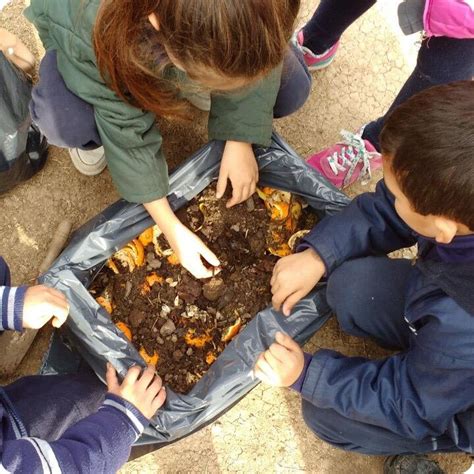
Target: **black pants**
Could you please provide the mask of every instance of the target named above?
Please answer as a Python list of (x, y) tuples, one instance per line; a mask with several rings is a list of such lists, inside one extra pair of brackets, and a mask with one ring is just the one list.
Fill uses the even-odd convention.
[[(379, 136), (382, 130), (385, 120), (392, 110), (415, 94), (431, 86), (462, 80), (471, 80), (474, 75), (474, 39), (457, 39), (445, 37), (432, 37), (423, 41), (418, 54), (417, 64), (415, 69), (405, 83), (386, 114), (367, 125), (364, 131), (363, 138), (368, 140), (380, 151)], [(377, 0), (322, 0), (313, 16), (304, 28), (305, 45), (317, 54), (324, 52), (337, 41), (348, 27), (375, 4)]]

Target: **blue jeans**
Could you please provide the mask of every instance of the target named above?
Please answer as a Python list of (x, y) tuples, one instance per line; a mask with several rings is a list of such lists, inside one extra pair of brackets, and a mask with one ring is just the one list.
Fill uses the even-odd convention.
[[(88, 150), (98, 148), (102, 144), (96, 125), (93, 106), (89, 104), (68, 90), (64, 81), (57, 68), (57, 58), (55, 50), (49, 50), (41, 62), (39, 72), (40, 78), (39, 83), (33, 88), (30, 109), (33, 121), (47, 138), (49, 143), (64, 148), (78, 148)], [(300, 52), (291, 48), (286, 55), (284, 62), (281, 84), (274, 108), (274, 118), (280, 118), (290, 115), (300, 108), (306, 101), (310, 93), (312, 80)]]
[[(386, 119), (392, 110), (412, 96), (428, 87), (460, 80), (471, 80), (474, 75), (474, 39), (457, 39), (445, 37), (432, 37), (423, 41), (419, 52), (416, 66), (385, 115), (370, 123), (366, 127), (363, 134), (363, 138), (368, 140), (380, 151), (379, 136), (382, 130)], [(322, 0), (311, 19), (304, 28), (305, 45), (317, 54), (324, 52), (337, 41), (348, 27), (375, 4), (377, 0)]]
[[(341, 329), (347, 333), (359, 337), (371, 338), (384, 347), (403, 349), (408, 347), (410, 330), (404, 319), (405, 296), (407, 281), (412, 268), (410, 260), (400, 259), (390, 259), (386, 257), (367, 257), (346, 262), (333, 272), (328, 281), (327, 292), (328, 303), (336, 314)], [(366, 454), (381, 455), (458, 451), (453, 442), (447, 435), (436, 438), (437, 445), (435, 449), (431, 438), (419, 440), (408, 439), (383, 428), (346, 418), (333, 410), (319, 408), (303, 399), (302, 404), (303, 417), (307, 425), (318, 437), (331, 444), (342, 449)]]

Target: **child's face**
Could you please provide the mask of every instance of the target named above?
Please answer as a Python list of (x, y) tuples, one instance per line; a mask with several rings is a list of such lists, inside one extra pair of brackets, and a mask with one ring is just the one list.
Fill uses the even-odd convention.
[(387, 187), (394, 196), (395, 198), (395, 208), (400, 218), (412, 229), (420, 235), (438, 240), (439, 234), (438, 221), (439, 217), (432, 215), (425, 216), (414, 211), (411, 204), (400, 188), (396, 178), (391, 168), (390, 162), (391, 160), (384, 158), (383, 162), (384, 176), (384, 180)]

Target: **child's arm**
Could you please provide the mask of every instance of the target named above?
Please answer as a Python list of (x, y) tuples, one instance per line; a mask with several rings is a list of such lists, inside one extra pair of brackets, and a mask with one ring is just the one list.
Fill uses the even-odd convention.
[(3, 443), (1, 459), (1, 466), (9, 472), (72, 473), (115, 473), (128, 459), (131, 446), (141, 434), (151, 418), (164, 402), (166, 394), (160, 378), (155, 375), (155, 367), (149, 366), (139, 378), (141, 370), (138, 366), (131, 369), (120, 386), (115, 371), (110, 365), (107, 372), (107, 380), (109, 391), (103, 404), (98, 412), (85, 418), (71, 427), (58, 440), (51, 442), (27, 437)]
[(69, 312), (69, 306), (66, 298), (62, 293), (55, 289), (49, 288), (42, 285), (30, 287), (0, 287), (0, 307), (1, 313), (0, 330), (12, 330), (21, 331), (28, 328), (33, 329), (39, 329), (52, 319), (52, 323), (54, 327), (60, 327), (65, 321)]
[(386, 187), (382, 179), (377, 185), (376, 193), (365, 193), (355, 198), (353, 202), (338, 214), (323, 219), (303, 240), (298, 250), (312, 248), (324, 262), (328, 274), (346, 260), (369, 255), (381, 255), (396, 250), (414, 245), (416, 241), (414, 233), (399, 217), (395, 210), (393, 197)]
[(273, 118), (273, 110), (280, 86), (282, 66), (279, 66), (262, 79), (242, 92), (213, 95), (209, 120), (209, 138), (227, 142), (223, 155), (217, 190), (219, 197), (223, 196), (228, 180), (232, 183), (233, 195), (227, 204), (228, 208), (245, 200), (253, 194), (258, 180), (258, 168), (251, 144), (269, 146), (271, 141)]
[(303, 398), (320, 408), (333, 410), (347, 418), (381, 427), (410, 439), (420, 439), (439, 436), (449, 431), (455, 440), (462, 436), (462, 443), (471, 449), (474, 438), (472, 427), (472, 393), (474, 389), (471, 343), (472, 333), (466, 331), (459, 321), (469, 321), (472, 317), (464, 312), (448, 329), (449, 333), (440, 329), (439, 321), (459, 313), (459, 307), (445, 295), (438, 299), (432, 298), (429, 304), (420, 305), (420, 314), (415, 320), (424, 321), (424, 325), (418, 332), (411, 349), (383, 359), (373, 360), (361, 357), (348, 357), (331, 350), (319, 350), (312, 357), (307, 354), (288, 335), (277, 335), (276, 342), (264, 353), (259, 356), (255, 368), (255, 375), (265, 383), (275, 386), (290, 386), (300, 392)]
[(296, 303), (310, 292), (324, 275), (328, 275), (338, 266), (346, 260), (371, 254), (385, 254), (396, 249), (413, 245), (416, 241), (413, 232), (398, 216), (393, 205), (393, 198), (381, 180), (375, 193), (365, 193), (354, 200), (348, 207), (338, 214), (324, 219), (303, 239), (298, 249), (299, 253), (280, 259), (275, 268), (271, 282), (274, 308), (279, 311), (281, 307), (283, 312), (287, 317)]

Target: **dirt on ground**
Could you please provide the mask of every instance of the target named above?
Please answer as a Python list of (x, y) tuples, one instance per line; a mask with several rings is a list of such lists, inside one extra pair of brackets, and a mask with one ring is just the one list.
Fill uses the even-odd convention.
[[(260, 385), (216, 422), (184, 440), (131, 462), (122, 468), (122, 474), (142, 473), (298, 472), (351, 474), (355, 472), (381, 473), (384, 457), (359, 455), (338, 450), (315, 437), (306, 426), (301, 416), (300, 397), (291, 391)], [(381, 0), (344, 34), (335, 62), (327, 69), (313, 74), (313, 92), (303, 108), (292, 116), (276, 121), (275, 127), (302, 157), (338, 141), (340, 129), (356, 130), (385, 112), (413, 68), (418, 40), (416, 35), (405, 38), (396, 27), (396, 0)], [(50, 158), (44, 170), (33, 179), (1, 197), (2, 218), (0, 222), (0, 253), (10, 263), (15, 284), (32, 282), (57, 224), (66, 217), (72, 220), (76, 229), (118, 198), (107, 170), (93, 179), (80, 175), (73, 167), (66, 151), (51, 147)], [(190, 125), (160, 121), (170, 168), (175, 166), (206, 142), (206, 114), (198, 113)], [(308, 352), (328, 347), (348, 355), (371, 357), (383, 357), (385, 353), (373, 343), (344, 334), (333, 319), (304, 347)], [(36, 34), (20, 13), (29, 0), (14, 0), (0, 12), (0, 25), (18, 35), (40, 59), (43, 52)], [(48, 340), (49, 329), (41, 333), (15, 377), (34, 373), (40, 365)], [(467, 455), (434, 455), (448, 474), (458, 474), (466, 471), (472, 463)], [(301, 24), (308, 19), (317, 5), (317, 0), (302, 0)], [(348, 192), (352, 196), (371, 189), (380, 176), (377, 172), (369, 184), (355, 186)], [(410, 251), (400, 255), (410, 257)]]

